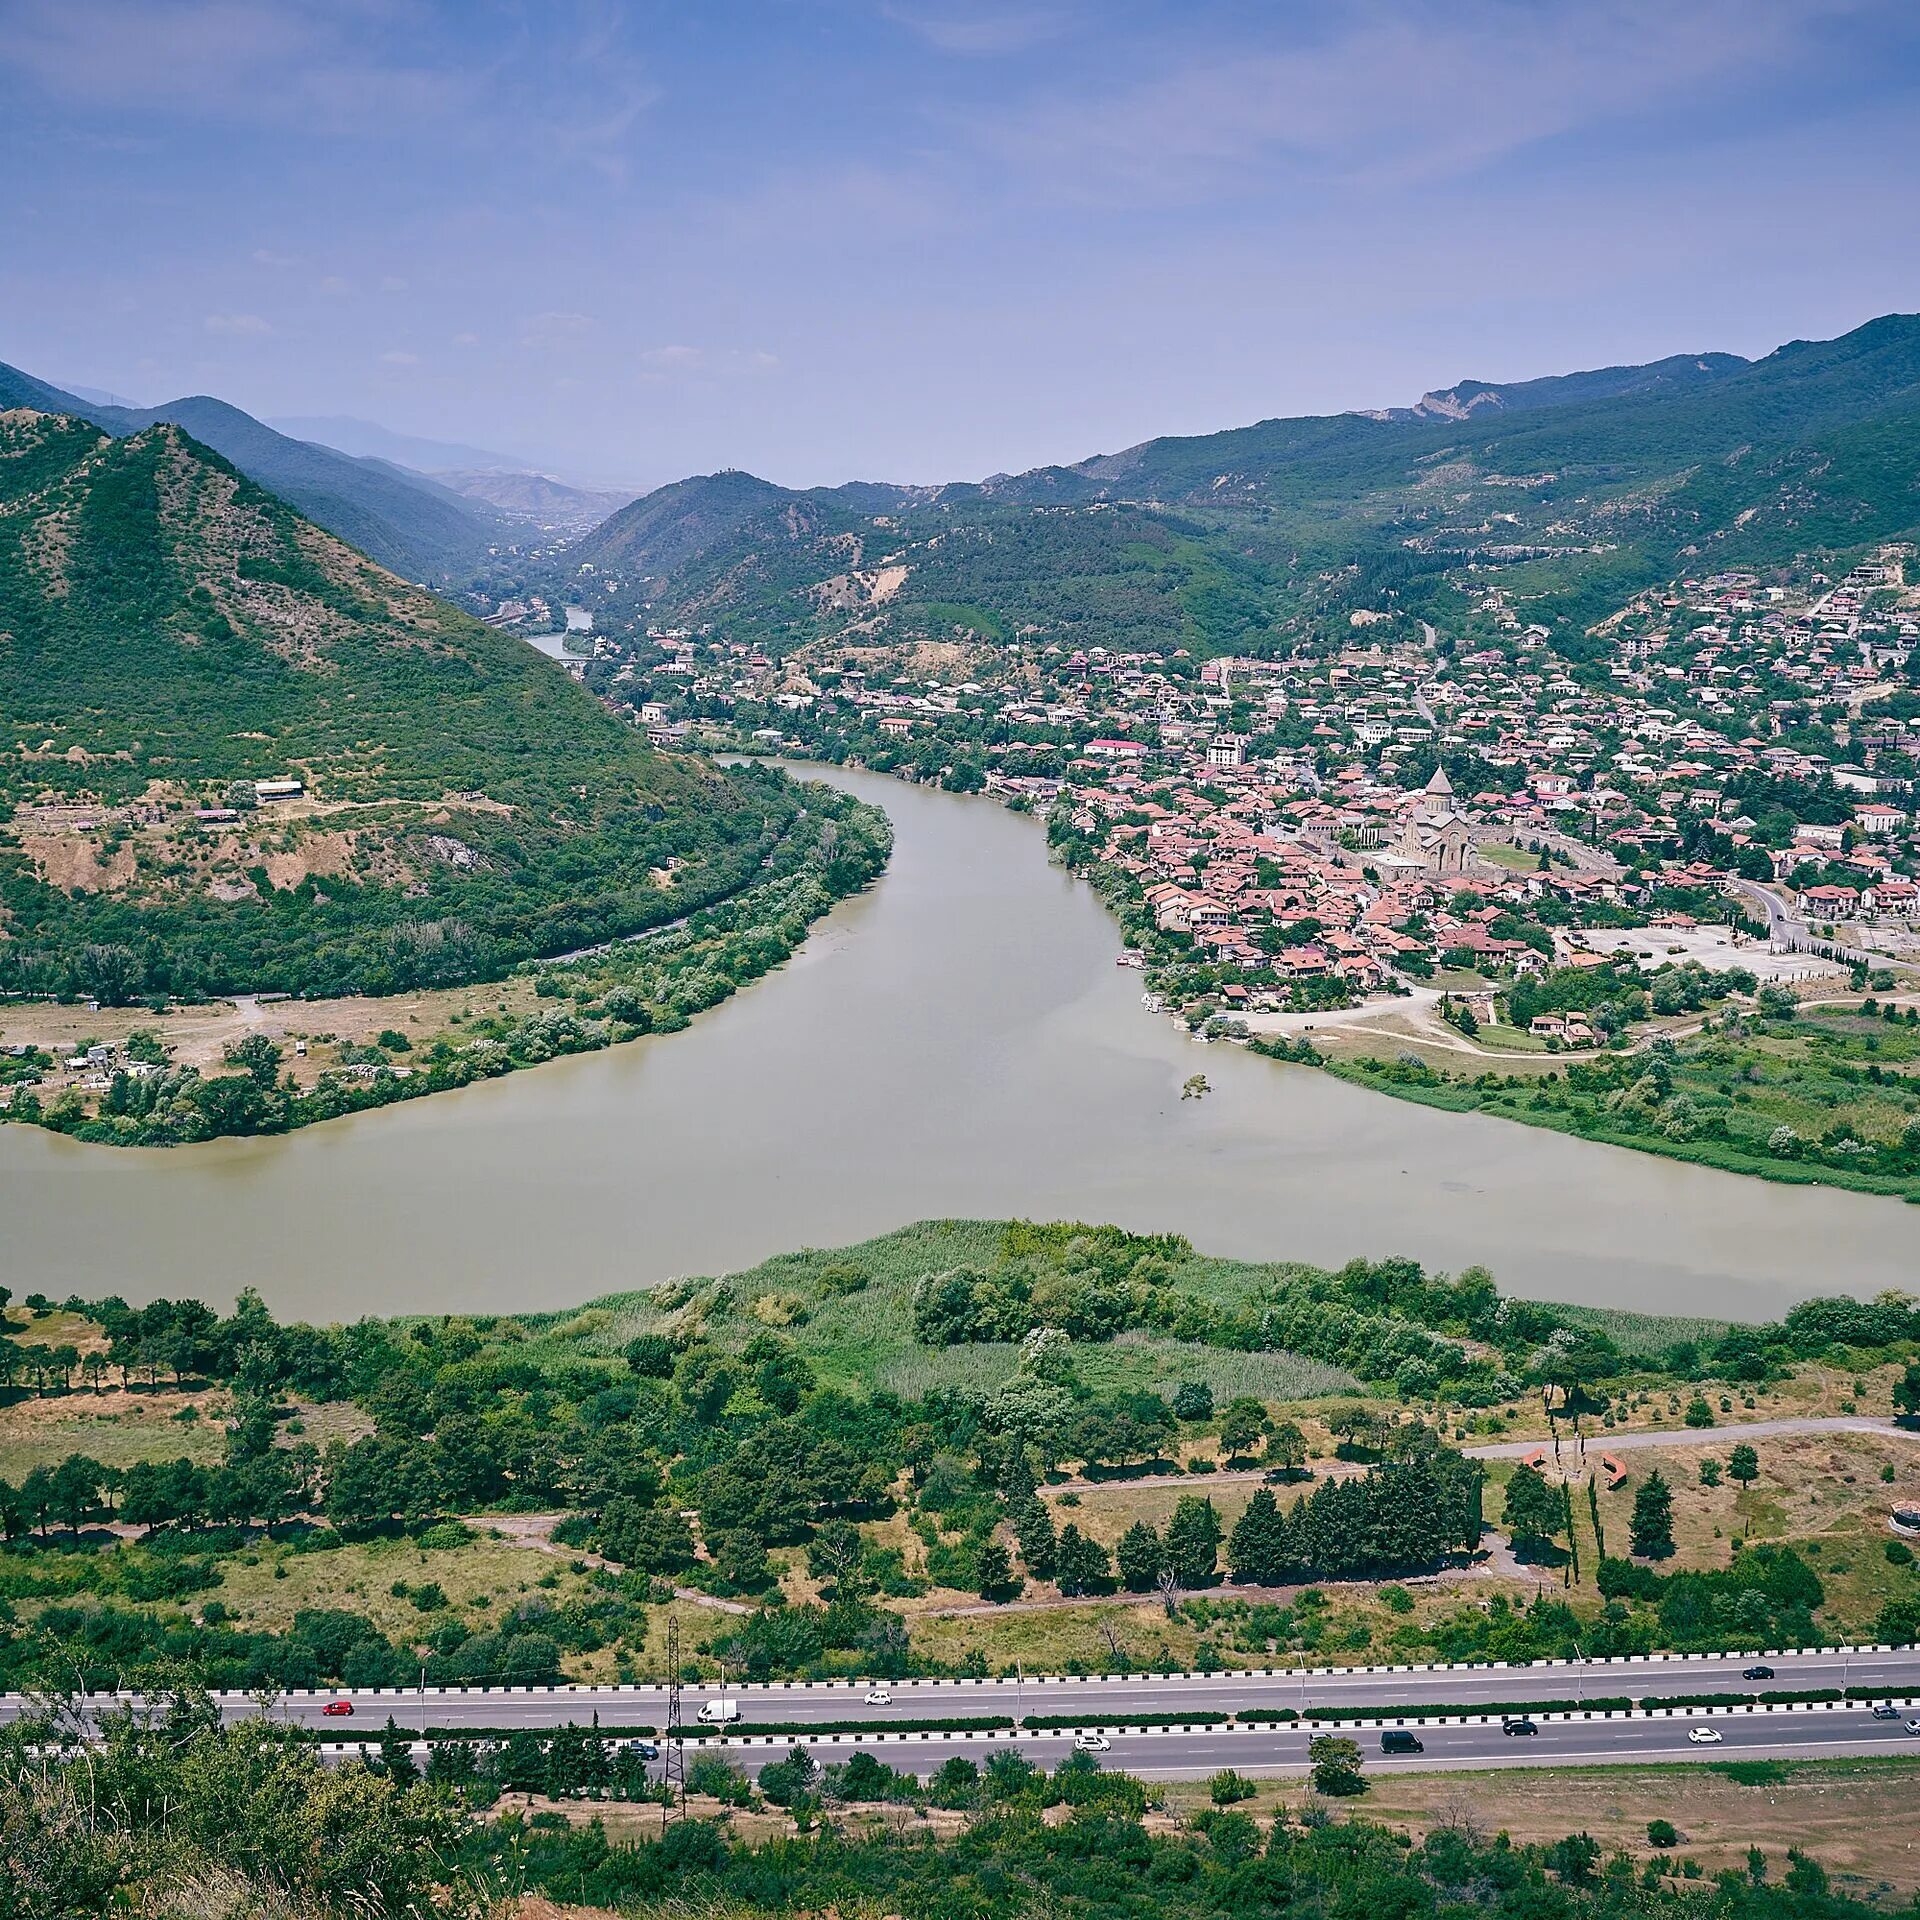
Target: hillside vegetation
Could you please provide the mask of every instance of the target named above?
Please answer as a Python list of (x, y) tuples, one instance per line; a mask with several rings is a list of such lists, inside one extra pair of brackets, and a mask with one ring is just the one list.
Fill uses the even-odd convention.
[(1522, 566), (1531, 610), (1568, 654), (1583, 654), (1586, 626), (1626, 595), (1689, 564), (1726, 565), (1900, 537), (1920, 526), (1912, 450), (1920, 433), (1920, 318), (1894, 314), (1828, 343), (1793, 342), (1756, 363), (1710, 354), (1504, 387), (1469, 381), (1405, 410), (1271, 421), (1207, 436), (1154, 440), (1116, 454), (971, 485), (919, 488), (858, 484), (797, 494), (734, 472), (680, 482), (615, 514), (574, 553), (612, 575), (606, 601), (657, 624), (726, 623), (732, 635), (786, 649), (842, 636), (862, 644), (1041, 631), (1064, 643), (1159, 651), (1250, 652), (1391, 597), (1404, 612), (1440, 611), (1453, 576), (1490, 558)]
[(451, 488), (383, 460), (350, 456), (330, 446), (280, 433), (227, 402), (203, 395), (184, 397), (147, 410), (94, 403), (0, 364), (0, 408), (24, 408), (84, 419), (120, 438), (164, 423), (179, 427), (224, 456), (249, 477), (343, 540), (411, 579), (440, 585), (468, 578), (485, 560), (489, 546), (521, 532), (484, 500), (463, 498)]
[[(761, 878), (799, 814), (799, 790), (775, 775), (737, 776), (657, 753), (532, 651), (393, 576), (307, 521), (173, 425), (115, 439), (75, 419), (15, 409), (0, 418), (0, 991), (90, 993), (105, 1001), (232, 992), (375, 993), (489, 977), (530, 956), (552, 954), (669, 922)], [(256, 782), (287, 779), (305, 791), (263, 804)]]

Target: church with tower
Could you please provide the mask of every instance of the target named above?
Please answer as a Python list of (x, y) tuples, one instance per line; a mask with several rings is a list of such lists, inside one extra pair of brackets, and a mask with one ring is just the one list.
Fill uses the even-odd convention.
[(1443, 766), (1436, 765), (1432, 778), (1407, 808), (1398, 833), (1384, 850), (1388, 862), (1397, 867), (1437, 874), (1460, 874), (1473, 862), (1472, 824), (1456, 805), (1454, 791)]

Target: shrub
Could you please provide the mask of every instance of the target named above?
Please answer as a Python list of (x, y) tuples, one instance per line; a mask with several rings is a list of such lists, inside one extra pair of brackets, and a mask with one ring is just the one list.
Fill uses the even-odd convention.
[(1658, 1848), (1671, 1848), (1679, 1843), (1680, 1835), (1671, 1822), (1661, 1817), (1648, 1822), (1647, 1835), (1649, 1843)]

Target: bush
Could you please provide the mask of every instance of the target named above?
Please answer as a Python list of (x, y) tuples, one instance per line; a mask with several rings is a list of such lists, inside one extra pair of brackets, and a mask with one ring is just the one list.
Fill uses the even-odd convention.
[(1216, 1806), (1227, 1806), (1252, 1797), (1258, 1792), (1257, 1783), (1231, 1768), (1226, 1768), (1215, 1774), (1209, 1784), (1210, 1798)]
[(1891, 1539), (1885, 1542), (1883, 1550), (1886, 1559), (1890, 1564), (1903, 1567), (1913, 1564), (1915, 1557), (1911, 1548), (1902, 1541), (1895, 1539)]
[(1664, 1819), (1658, 1818), (1648, 1822), (1647, 1835), (1649, 1843), (1658, 1848), (1671, 1848), (1679, 1843), (1680, 1835), (1672, 1823)]

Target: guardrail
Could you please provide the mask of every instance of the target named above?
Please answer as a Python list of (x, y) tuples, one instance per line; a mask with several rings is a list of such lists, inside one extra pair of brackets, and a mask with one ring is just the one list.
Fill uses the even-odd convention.
[[(742, 1694), (786, 1692), (831, 1693), (886, 1687), (891, 1690), (921, 1690), (1081, 1686), (1132, 1686), (1161, 1683), (1346, 1679), (1418, 1674), (1552, 1672), (1640, 1666), (1680, 1665), (1822, 1658), (1836, 1661), (1873, 1655), (1920, 1654), (1920, 1646), (1885, 1643), (1832, 1646), (1701, 1652), (1662, 1652), (1525, 1662), (1485, 1661), (1408, 1663), (1343, 1666), (1149, 1671), (1089, 1674), (837, 1678), (819, 1681), (785, 1680), (737, 1684)], [(284, 1701), (325, 1700), (348, 1695), (356, 1699), (433, 1700), (491, 1696), (613, 1698), (667, 1691), (664, 1681), (617, 1683), (363, 1687), (300, 1688), (281, 1690), (276, 1697)], [(83, 1694), (83, 1701), (128, 1701), (146, 1698), (139, 1690)], [(237, 1704), (255, 1698), (248, 1690), (226, 1689), (210, 1694), (215, 1701)], [(0, 1704), (14, 1705), (26, 1696), (0, 1693)], [(696, 1690), (714, 1683), (686, 1682)]]

